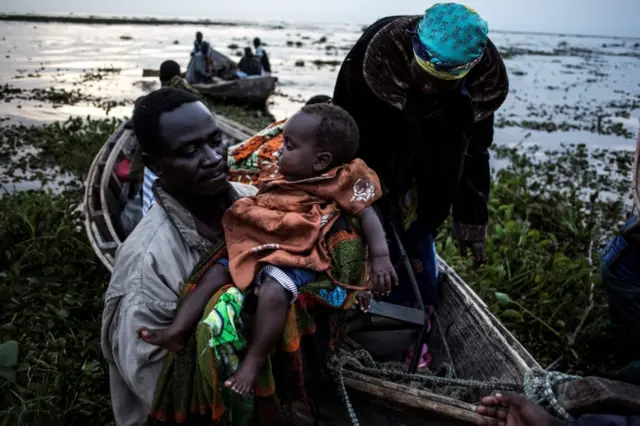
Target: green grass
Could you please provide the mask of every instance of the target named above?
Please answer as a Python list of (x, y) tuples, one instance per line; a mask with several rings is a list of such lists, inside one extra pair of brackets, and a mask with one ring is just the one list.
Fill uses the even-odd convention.
[(108, 393), (107, 373), (99, 346), (99, 336), (102, 301), (108, 278), (106, 271), (94, 256), (82, 226), (80, 213), (74, 211), (80, 197), (76, 191), (62, 196), (38, 191), (14, 194), (0, 199), (0, 269), (0, 341), (12, 339), (19, 341), (18, 381), (14, 384), (0, 383), (0, 416), (3, 425), (21, 425), (105, 424), (111, 417)]
[[(111, 420), (107, 373), (99, 345), (102, 300), (108, 279), (107, 272), (97, 259), (86, 237), (82, 213), (78, 208), (82, 195), (82, 181), (95, 154), (119, 124), (118, 120), (97, 120), (74, 118), (62, 123), (55, 123), (43, 126), (10, 126), (0, 129), (0, 139), (7, 176), (13, 176), (18, 169), (35, 172), (33, 179), (48, 178), (45, 172), (52, 168), (72, 175), (75, 179), (61, 194), (39, 191), (5, 194), (0, 200), (0, 308), (0, 342), (15, 340), (19, 342), (19, 361), (16, 383), (0, 382), (0, 425), (33, 425), (108, 424)], [(36, 149), (19, 161), (10, 161), (11, 153), (29, 147)]]
[[(528, 152), (517, 149), (497, 148), (494, 156), (507, 161), (507, 167), (499, 171), (493, 182), (489, 206), (490, 218), (487, 244), (488, 264), (480, 269), (473, 269), (469, 260), (461, 258), (446, 229), (441, 229), (438, 251), (463, 277), (544, 367), (560, 357), (562, 369), (579, 373), (610, 370), (613, 361), (604, 344), (606, 301), (599, 285), (599, 251), (605, 243), (619, 228), (626, 212), (625, 201), (629, 199), (632, 153), (627, 151), (588, 151), (584, 145), (572, 145), (546, 154), (541, 160), (536, 156), (538, 148), (531, 148)], [(496, 292), (507, 296), (496, 297)], [(584, 324), (579, 326), (586, 313)]]

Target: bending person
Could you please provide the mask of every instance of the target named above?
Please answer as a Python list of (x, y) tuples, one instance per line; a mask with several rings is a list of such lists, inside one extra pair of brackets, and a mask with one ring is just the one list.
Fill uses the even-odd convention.
[(425, 305), (435, 305), (437, 269), (434, 240), (437, 230), (444, 222), (453, 207), (453, 235), (459, 242), (463, 254), (470, 250), (477, 265), (485, 261), (483, 244), (488, 216), (487, 203), (490, 185), (489, 148), (493, 139), (493, 114), (505, 100), (508, 90), (507, 73), (499, 52), (489, 39), (487, 23), (474, 11), (460, 4), (435, 4), (421, 16), (398, 16), (381, 19), (366, 30), (347, 56), (338, 74), (333, 102), (351, 113), (360, 128), (362, 142), (357, 155), (374, 169), (389, 192), (389, 205), (400, 213), (405, 234), (403, 242), (412, 261)]

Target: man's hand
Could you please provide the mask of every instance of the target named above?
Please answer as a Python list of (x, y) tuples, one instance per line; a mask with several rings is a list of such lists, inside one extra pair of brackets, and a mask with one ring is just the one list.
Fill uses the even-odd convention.
[(482, 399), (482, 404), (476, 408), (476, 412), (481, 415), (487, 417), (478, 421), (478, 426), (566, 426), (567, 422), (556, 418), (547, 413), (543, 408), (535, 404), (522, 396), (516, 395), (499, 395), (486, 397)]
[(388, 295), (391, 291), (393, 287), (398, 285), (398, 278), (392, 263), (388, 255), (378, 256), (373, 257), (372, 266), (372, 281), (371, 290), (374, 295)]
[(462, 257), (467, 257), (470, 249), (474, 262), (474, 266), (478, 267), (486, 263), (486, 255), (484, 247), (484, 242), (480, 241), (459, 241), (460, 249)]

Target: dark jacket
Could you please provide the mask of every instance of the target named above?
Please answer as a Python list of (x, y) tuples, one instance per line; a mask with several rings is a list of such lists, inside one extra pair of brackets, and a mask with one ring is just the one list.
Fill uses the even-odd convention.
[(260, 56), (260, 63), (264, 71), (268, 73), (271, 73), (271, 68), (269, 59), (267, 54), (264, 50), (262, 56)]
[(260, 75), (262, 71), (260, 62), (259, 58), (253, 55), (249, 56), (245, 54), (239, 62), (238, 66), (239, 70), (244, 72), (248, 75)]
[[(418, 220), (434, 231), (444, 222), (453, 206), (456, 237), (466, 240), (482, 240), (488, 217), (487, 206), (490, 184), (489, 156), (488, 149), (493, 139), (493, 113), (506, 98), (508, 83), (503, 63), (492, 43), (487, 48), (487, 59), (478, 64), (465, 79), (459, 90), (444, 96), (428, 96), (410, 86), (409, 65), (411, 58), (411, 42), (407, 30), (414, 29), (420, 17), (391, 17), (380, 20), (367, 29), (349, 53), (340, 69), (335, 88), (333, 102), (350, 112), (358, 124), (361, 136), (360, 147), (357, 155), (373, 168), (392, 195), (399, 195), (409, 190), (415, 178), (418, 189)], [(485, 83), (491, 87), (483, 93)], [(489, 63), (494, 74), (489, 75)]]

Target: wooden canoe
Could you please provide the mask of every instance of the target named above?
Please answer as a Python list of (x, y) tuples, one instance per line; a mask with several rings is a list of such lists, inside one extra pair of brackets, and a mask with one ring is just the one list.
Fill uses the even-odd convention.
[(214, 79), (215, 83), (196, 83), (191, 86), (196, 89), (206, 97), (215, 101), (254, 106), (262, 106), (266, 105), (267, 100), (275, 90), (277, 78), (270, 76), (262, 76), (253, 78), (230, 80)]
[[(487, 306), (461, 278), (440, 258), (439, 270), (443, 280), (440, 301), (428, 342), (434, 365), (449, 363), (458, 379), (492, 380), (521, 384), (525, 373), (532, 368), (539, 368), (538, 363), (489, 310)], [(462, 401), (411, 388), (404, 385), (374, 378), (347, 371), (345, 375), (345, 383), (362, 425), (388, 425), (391, 418), (407, 425), (474, 425), (479, 415), (473, 411), (472, 401)], [(85, 186), (84, 212), (86, 232), (97, 255), (106, 268), (112, 271), (116, 249), (126, 237), (119, 220), (123, 206), (121, 195), (123, 184), (112, 170), (118, 161), (129, 155), (136, 142), (132, 132), (121, 127), (109, 139), (97, 155), (89, 171)], [(381, 302), (370, 308), (371, 315), (361, 316), (367, 325), (352, 328), (348, 339), (375, 354), (383, 354), (391, 349), (402, 350), (417, 336), (418, 329), (405, 326), (384, 313), (381, 306), (385, 303)], [(297, 411), (299, 424), (350, 425), (343, 403), (331, 392), (323, 392), (315, 400), (319, 409), (313, 417), (301, 410)], [(220, 126), (229, 143), (236, 143), (251, 136), (240, 131), (242, 127), (219, 117)]]
[[(226, 80), (220, 78), (214, 77), (212, 83), (196, 83), (191, 85), (209, 99), (218, 102), (224, 102), (261, 108), (265, 107), (268, 98), (272, 95), (275, 89), (277, 78), (269, 75), (244, 79)], [(213, 62), (222, 69), (233, 70), (237, 69), (237, 64), (230, 58), (213, 49)], [(159, 70), (153, 69), (143, 69), (143, 77), (159, 77)]]
[[(218, 78), (214, 78), (212, 83), (195, 83), (191, 85), (204, 95), (214, 101), (221, 102), (226, 102), (243, 105), (262, 107), (275, 90), (277, 77), (269, 76), (262, 76), (253, 78), (230, 80), (225, 80)], [(152, 69), (143, 69), (143, 77), (158, 77), (160, 71)]]

